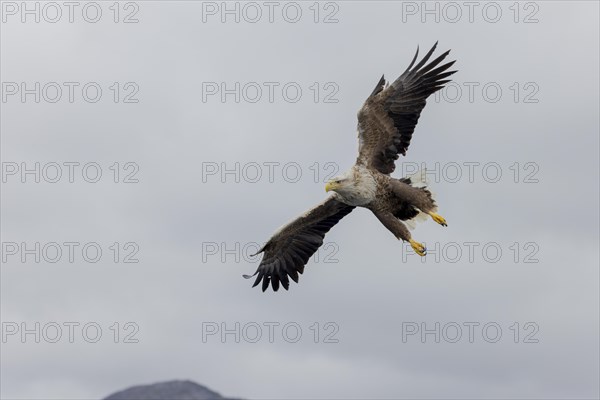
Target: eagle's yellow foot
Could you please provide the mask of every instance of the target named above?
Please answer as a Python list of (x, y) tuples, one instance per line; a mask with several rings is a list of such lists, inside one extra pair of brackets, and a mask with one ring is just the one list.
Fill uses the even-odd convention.
[(441, 225), (446, 227), (447, 225), (445, 218), (438, 214), (433, 212), (429, 213), (429, 214), (435, 222)]
[(422, 244), (412, 239), (410, 239), (409, 242), (411, 245), (411, 246), (416, 253), (421, 256), (425, 256), (427, 251), (426, 247)]

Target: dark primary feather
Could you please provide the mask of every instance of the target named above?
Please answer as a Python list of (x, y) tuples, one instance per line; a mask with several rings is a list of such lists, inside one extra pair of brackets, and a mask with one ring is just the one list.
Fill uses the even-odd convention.
[(253, 287), (258, 285), (262, 282), (262, 290), (266, 291), (270, 284), (275, 292), (281, 285), (287, 290), (289, 286), (289, 277), (297, 283), (299, 274), (303, 273), (304, 267), (310, 258), (323, 243), (324, 235), (345, 216), (355, 208), (340, 202), (332, 196), (285, 226), (271, 238), (259, 252), (264, 252), (263, 258), (256, 272), (252, 276), (244, 275), (247, 279), (257, 275)]
[(457, 71), (446, 71), (455, 61), (438, 66), (450, 52), (447, 51), (426, 65), (437, 45), (437, 41), (429, 52), (415, 65), (418, 55), (418, 49), (412, 61), (404, 73), (390, 85), (384, 89), (385, 79), (382, 77), (358, 114), (359, 148), (358, 164), (362, 164), (375, 169), (384, 174), (389, 174), (395, 170), (395, 162), (400, 154), (405, 155), (422, 110), (425, 106), (427, 97), (443, 87), (450, 80), (445, 79)]

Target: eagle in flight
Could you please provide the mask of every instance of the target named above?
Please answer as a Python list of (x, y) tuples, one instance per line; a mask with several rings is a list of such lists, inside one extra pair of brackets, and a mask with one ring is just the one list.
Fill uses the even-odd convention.
[(252, 276), (244, 275), (247, 279), (257, 276), (253, 287), (262, 283), (263, 292), (271, 285), (275, 292), (282, 286), (287, 290), (290, 278), (296, 282), (309, 259), (323, 243), (325, 234), (356, 207), (368, 208), (397, 239), (409, 242), (413, 250), (423, 257), (426, 253), (426, 246), (412, 239), (408, 227), (414, 227), (415, 220), (430, 217), (440, 225), (447, 226), (445, 219), (437, 213), (437, 206), (431, 192), (427, 189), (424, 171), (420, 171), (411, 176), (399, 179), (389, 176), (394, 170), (399, 154), (405, 155), (422, 110), (426, 104), (426, 99), (450, 81), (448, 77), (457, 71), (448, 71), (455, 61), (439, 65), (449, 54), (449, 50), (427, 64), (437, 45), (437, 41), (429, 52), (415, 65), (418, 55), (418, 48), (412, 61), (404, 73), (391, 84), (382, 77), (358, 113), (358, 134), (359, 144), (358, 155), (355, 165), (342, 175), (327, 182), (325, 190), (334, 194), (296, 219), (280, 228), (256, 254), (265, 253), (257, 270)]

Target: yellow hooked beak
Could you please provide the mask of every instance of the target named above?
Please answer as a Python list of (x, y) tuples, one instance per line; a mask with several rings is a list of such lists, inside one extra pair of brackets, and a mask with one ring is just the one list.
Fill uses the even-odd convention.
[(337, 189), (339, 186), (339, 184), (334, 181), (328, 181), (325, 187), (325, 191), (328, 192)]

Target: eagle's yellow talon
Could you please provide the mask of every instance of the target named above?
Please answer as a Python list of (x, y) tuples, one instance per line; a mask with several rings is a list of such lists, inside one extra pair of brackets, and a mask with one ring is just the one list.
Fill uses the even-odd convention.
[(427, 251), (426, 247), (422, 244), (413, 240), (414, 239), (410, 239), (409, 242), (411, 245), (411, 246), (416, 253), (421, 256), (425, 256)]
[(447, 222), (446, 222), (445, 218), (440, 215), (436, 213), (432, 212), (433, 213), (429, 213), (429, 214), (435, 222), (443, 226), (447, 226)]

